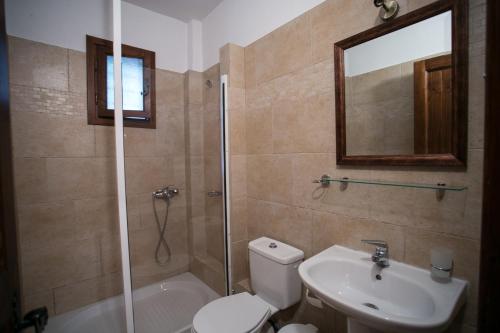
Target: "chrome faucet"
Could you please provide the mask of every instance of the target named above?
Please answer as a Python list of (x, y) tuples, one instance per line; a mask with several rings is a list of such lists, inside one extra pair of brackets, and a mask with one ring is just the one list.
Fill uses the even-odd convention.
[(376, 246), (375, 252), (372, 256), (372, 261), (378, 265), (379, 267), (384, 268), (389, 266), (389, 251), (387, 242), (380, 240), (362, 240), (362, 242)]

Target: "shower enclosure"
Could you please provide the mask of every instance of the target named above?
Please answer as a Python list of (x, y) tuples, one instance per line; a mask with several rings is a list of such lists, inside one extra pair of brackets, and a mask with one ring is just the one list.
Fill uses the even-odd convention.
[[(19, 229), (23, 311), (46, 305), (50, 316), (47, 332), (75, 333), (80, 332), (190, 332), (193, 315), (204, 305), (230, 291), (224, 195), (225, 191), (223, 136), (225, 131), (221, 117), (221, 83), (218, 63), (204, 72), (190, 71), (180, 73), (166, 68), (162, 60), (169, 55), (148, 37), (157, 32), (153, 23), (139, 26), (134, 23), (139, 14), (144, 22), (154, 21), (153, 13), (119, 0), (115, 0), (97, 14), (97, 21), (107, 22), (100, 33), (87, 31), (86, 45), (77, 50), (9, 36), (11, 99)], [(84, 20), (68, 11), (68, 23)], [(50, 15), (44, 24), (51, 25)]]

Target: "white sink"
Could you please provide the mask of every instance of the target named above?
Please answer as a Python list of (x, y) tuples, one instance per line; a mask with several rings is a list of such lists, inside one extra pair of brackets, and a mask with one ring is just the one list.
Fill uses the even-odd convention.
[(465, 302), (467, 282), (463, 280), (453, 278), (448, 282), (439, 282), (432, 279), (429, 270), (421, 269), (391, 260), (389, 267), (381, 268), (371, 261), (371, 254), (338, 246), (333, 246), (303, 262), (299, 267), (299, 273), (306, 287), (312, 291), (325, 303), (368, 327), (385, 331), (402, 333), (407, 332), (441, 332), (446, 328), (460, 308)]

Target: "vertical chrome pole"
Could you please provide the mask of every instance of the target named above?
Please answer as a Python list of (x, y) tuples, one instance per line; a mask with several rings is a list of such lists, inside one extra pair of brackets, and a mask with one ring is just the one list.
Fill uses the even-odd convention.
[(115, 102), (114, 109), (116, 159), (116, 171), (119, 215), (120, 237), (123, 285), (124, 295), (127, 333), (134, 333), (133, 301), (132, 296), (128, 232), (126, 194), (123, 131), (122, 87), (121, 55), (121, 47), (122, 43), (121, 36), (121, 0), (113, 0), (113, 24), (114, 86), (114, 100)]

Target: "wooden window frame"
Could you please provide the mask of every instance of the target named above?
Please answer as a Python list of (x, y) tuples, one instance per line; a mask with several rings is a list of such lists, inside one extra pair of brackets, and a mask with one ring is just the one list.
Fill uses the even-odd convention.
[[(86, 35), (87, 79), (87, 113), (89, 125), (95, 125), (114, 126), (114, 112), (107, 109), (106, 68), (106, 55), (113, 55), (113, 43), (107, 40)], [(137, 111), (123, 110), (124, 119), (123, 123), (125, 127), (147, 128), (156, 129), (156, 109), (155, 68), (155, 52), (142, 49), (126, 45), (122, 45), (122, 57), (142, 58), (144, 69), (144, 82), (147, 92), (144, 97), (144, 114), (147, 119), (134, 119), (130, 117), (137, 117)]]

